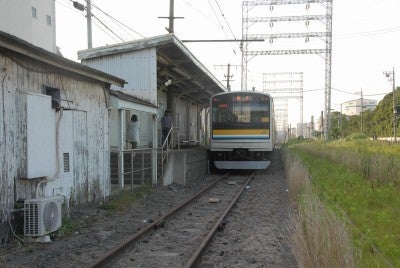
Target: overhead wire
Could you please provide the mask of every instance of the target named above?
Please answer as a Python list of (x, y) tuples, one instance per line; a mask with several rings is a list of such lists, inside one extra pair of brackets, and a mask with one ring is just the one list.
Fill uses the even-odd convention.
[(230, 26), (230, 25), (227, 20), (217, 0), (214, 0), (221, 14), (221, 15), (223, 18), (231, 33), (235, 40), (237, 40), (237, 39)]
[[(110, 15), (110, 14), (106, 12), (100, 8), (92, 2), (91, 1), (91, 6), (95, 8), (101, 12), (105, 15), (113, 20), (120, 28), (126, 32), (128, 32), (124, 29), (127, 29), (131, 31), (137, 35), (141, 36), (141, 37), (145, 38), (146, 37), (142, 34), (136, 31), (127, 25), (123, 22)], [(121, 27), (122, 26), (124, 27)]]
[(55, 1), (66, 8), (70, 9), (71, 11), (78, 12), (78, 10), (73, 8), (72, 7), (68, 5), (64, 2), (60, 0), (57, 0)]
[(184, 1), (185, 4), (194, 10), (198, 13), (200, 14), (208, 20), (210, 21), (217, 26), (218, 26), (220, 25), (216, 22), (210, 17), (205, 13), (200, 10), (196, 8), (190, 3), (188, 1)]
[(96, 20), (92, 22), (103, 32), (116, 42), (118, 42), (118, 40), (113, 36), (105, 29), (96, 21)]
[[(124, 38), (122, 38), (120, 34), (117, 33), (115, 29), (112, 29), (111, 23), (106, 23), (103, 18), (101, 18), (96, 14), (92, 11), (92, 15), (95, 20), (93, 21), (96, 26), (103, 32), (116, 42), (120, 41), (125, 42)], [(126, 29), (127, 29), (138, 35), (142, 37), (144, 37), (144, 36), (131, 28), (124, 23), (115, 18), (103, 10), (92, 2), (90, 2), (91, 7), (92, 7), (96, 9), (106, 16), (111, 19), (111, 22), (118, 26), (121, 29), (132, 38), (135, 39), (135, 37), (129, 33)], [(74, 10), (81, 14), (85, 17), (85, 15), (81, 12), (66, 5), (64, 2), (70, 2), (72, 3), (76, 2), (80, 3), (78, 1), (68, 0), (66, 0), (63, 2), (60, 2), (60, 0), (56, 0), (58, 3), (72, 10)], [(84, 0), (86, 3), (85, 9), (87, 9), (87, 4), (88, 4), (87, 0)]]
[(357, 32), (353, 33), (343, 34), (334, 35), (333, 38), (338, 39), (356, 38), (361, 37), (368, 37), (372, 36), (377, 35), (387, 34), (395, 32), (400, 31), (400, 27), (393, 27), (391, 28), (387, 28), (378, 30), (362, 32)]
[[(223, 24), (219, 18), (217, 12), (216, 13), (215, 9), (210, 0), (208, 0), (208, 2), (218, 22), (221, 27), (222, 30), (226, 38), (229, 39), (229, 36), (226, 31), (223, 25)], [(233, 53), (236, 55), (237, 53), (235, 49), (233, 49)], [(237, 39), (234, 36), (235, 40)]]
[(125, 40), (123, 39), (117, 34), (109, 27), (101, 20), (95, 15), (92, 12), (92, 16), (107, 29), (112, 33), (119, 39), (123, 42), (125, 42)]

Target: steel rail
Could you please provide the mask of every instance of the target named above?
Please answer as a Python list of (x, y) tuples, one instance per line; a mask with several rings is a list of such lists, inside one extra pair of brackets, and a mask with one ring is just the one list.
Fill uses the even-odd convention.
[(228, 172), (219, 178), (209, 185), (205, 187), (194, 195), (189, 199), (180, 203), (165, 214), (147, 226), (143, 228), (125, 240), (120, 244), (115, 246), (106, 252), (101, 256), (92, 264), (88, 267), (96, 268), (94, 267), (109, 267), (114, 259), (121, 255), (134, 243), (143, 236), (152, 230), (158, 227), (168, 218), (172, 216), (187, 205), (196, 199), (201, 195), (223, 179), (227, 177), (230, 172)]
[(196, 267), (201, 256), (203, 252), (211, 241), (211, 240), (215, 234), (222, 222), (230, 211), (241, 195), (248, 184), (252, 179), (256, 173), (258, 171), (254, 171), (249, 177), (246, 181), (240, 192), (236, 195), (218, 221), (213, 227), (200, 245), (189, 260), (185, 265), (184, 268), (189, 268)]

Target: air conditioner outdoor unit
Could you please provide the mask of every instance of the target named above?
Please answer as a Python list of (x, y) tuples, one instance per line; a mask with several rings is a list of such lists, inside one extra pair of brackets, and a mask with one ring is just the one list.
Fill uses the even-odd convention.
[(62, 219), (61, 207), (62, 203), (62, 197), (44, 197), (35, 199), (25, 200), (24, 205), (24, 232), (25, 236), (38, 237), (48, 234), (57, 230), (61, 227)]

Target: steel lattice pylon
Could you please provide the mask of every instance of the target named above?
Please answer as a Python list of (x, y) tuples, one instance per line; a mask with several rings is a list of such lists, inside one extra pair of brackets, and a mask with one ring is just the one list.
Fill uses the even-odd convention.
[[(242, 60), (242, 70), (241, 89), (246, 91), (247, 87), (248, 64), (251, 59), (257, 56), (264, 55), (284, 55), (307, 54), (315, 54), (323, 56), (325, 60), (325, 68), (324, 111), (324, 135), (326, 140), (329, 136), (330, 128), (331, 92), (331, 72), (332, 38), (332, 28), (333, 0), (256, 0), (252, 1), (243, 1), (242, 8), (242, 39), (247, 40), (263, 38), (269, 39), (272, 43), (274, 39), (285, 38), (306, 38), (306, 40), (313, 38), (322, 38), (325, 42), (325, 48), (301, 49), (269, 50), (265, 49), (249, 50), (250, 41), (244, 41), (241, 44)], [(270, 26), (277, 22), (296, 22), (299, 21), (304, 21), (307, 23), (310, 21), (321, 21), (325, 23), (326, 27), (325, 31), (317, 32), (289, 32), (269, 34), (265, 33), (251, 33), (250, 28), (258, 23), (270, 23)], [(326, 10), (326, 14), (295, 16), (278, 16), (274, 17), (262, 16), (264, 17), (256, 16), (252, 17), (248, 15), (258, 7), (269, 6), (272, 11), (275, 5), (298, 5), (305, 4), (307, 9), (312, 4), (322, 4)]]
[[(286, 102), (286, 109), (288, 109), (287, 101), (290, 99), (298, 99), (300, 106), (299, 116), (300, 122), (299, 136), (303, 136), (304, 132), (303, 127), (304, 127), (303, 122), (303, 72), (278, 72), (276, 73), (263, 73), (263, 91), (267, 93), (271, 94), (274, 99), (275, 107), (278, 107), (281, 102), (284, 101)], [(279, 131), (286, 131), (288, 127), (288, 110), (283, 114), (286, 114), (286, 118), (283, 118), (284, 122), (280, 122), (282, 119), (282, 117), (275, 117), (278, 132)], [(275, 115), (280, 113), (275, 108)]]

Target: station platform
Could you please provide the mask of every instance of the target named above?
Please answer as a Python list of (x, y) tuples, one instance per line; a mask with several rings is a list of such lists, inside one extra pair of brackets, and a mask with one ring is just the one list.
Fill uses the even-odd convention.
[(177, 183), (185, 186), (187, 180), (201, 178), (205, 177), (208, 173), (208, 147), (193, 147), (191, 148), (185, 148), (178, 150), (172, 150), (168, 163), (166, 164), (164, 173), (162, 177), (162, 181), (163, 185), (168, 185), (172, 183)]
[[(188, 180), (196, 179), (205, 177), (208, 173), (208, 147), (196, 145), (189, 146), (181, 146), (180, 149), (174, 149), (169, 152), (168, 161), (165, 161), (163, 166), (161, 166), (161, 150), (158, 151), (157, 164), (157, 184), (165, 186), (174, 183), (185, 185)], [(151, 156), (149, 151), (139, 152), (138, 151), (133, 156), (129, 153), (124, 153), (124, 173), (126, 174), (124, 177), (124, 185), (127, 187), (131, 187), (145, 183), (152, 183), (151, 164)], [(111, 154), (110, 169), (111, 167), (111, 185), (112, 189), (118, 188), (118, 152), (113, 151)], [(130, 173), (131, 169), (135, 172)]]

